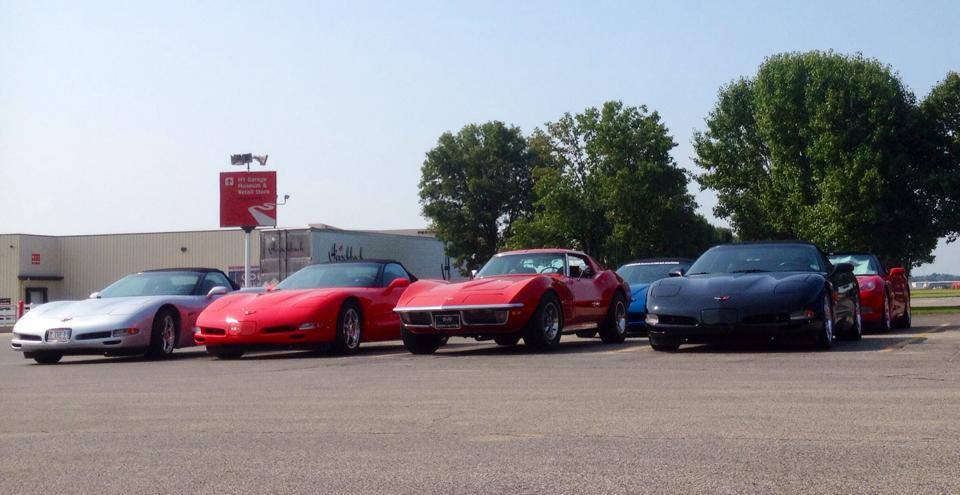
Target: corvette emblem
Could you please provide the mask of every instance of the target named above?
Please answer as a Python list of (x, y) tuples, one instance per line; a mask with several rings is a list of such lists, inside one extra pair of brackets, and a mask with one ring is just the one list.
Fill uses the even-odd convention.
[(719, 302), (724, 302), (729, 300), (730, 298), (730, 296), (723, 295), (725, 296), (715, 296), (714, 299)]

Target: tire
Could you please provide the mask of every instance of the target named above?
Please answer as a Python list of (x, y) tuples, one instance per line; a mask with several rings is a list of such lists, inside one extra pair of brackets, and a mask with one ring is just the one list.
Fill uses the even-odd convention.
[(880, 323), (879, 332), (884, 333), (889, 333), (892, 327), (890, 314), (889, 301), (885, 295), (882, 302), (883, 306), (883, 310)]
[(908, 300), (905, 310), (904, 315), (895, 322), (895, 327), (901, 329), (909, 329), (912, 325), (912, 314), (910, 306), (910, 301)]
[(58, 353), (40, 353), (33, 357), (34, 361), (38, 364), (45, 365), (49, 365), (56, 364), (62, 359), (63, 355)]
[(150, 342), (147, 350), (145, 356), (152, 359), (160, 359), (168, 357), (172, 354), (175, 348), (179, 337), (178, 321), (176, 313), (169, 309), (163, 309), (155, 315), (152, 326)]
[(362, 337), (362, 328), (363, 324), (362, 315), (359, 307), (355, 302), (349, 301), (343, 304), (340, 309), (337, 321), (337, 330), (332, 347), (333, 351), (338, 354), (352, 354), (358, 352)]
[(829, 291), (824, 291), (821, 302), (823, 314), (823, 324), (821, 329), (816, 332), (815, 339), (815, 344), (818, 349), (825, 350), (829, 349), (832, 345), (834, 341), (833, 309)]
[(627, 310), (624, 296), (618, 291), (614, 296), (608, 309), (606, 317), (599, 331), (602, 342), (610, 344), (625, 342), (627, 326)]
[(661, 337), (649, 337), (649, 344), (653, 350), (663, 352), (674, 352), (678, 350), (680, 346), (680, 341), (676, 339)]
[(402, 340), (406, 349), (413, 354), (422, 355), (435, 353), (438, 348), (443, 344), (444, 340), (441, 336), (429, 334), (415, 334), (402, 326), (401, 333)]
[(522, 336), (518, 334), (503, 334), (501, 335), (496, 335), (493, 339), (496, 344), (502, 346), (516, 346)]
[(226, 346), (208, 346), (206, 350), (208, 354), (218, 359), (227, 360), (239, 359), (243, 356), (244, 352), (242, 349)]
[(552, 292), (548, 292), (542, 296), (535, 312), (525, 326), (523, 332), (523, 339), (526, 346), (531, 350), (540, 351), (555, 348), (559, 345), (563, 326), (562, 308), (558, 299)]
[(592, 338), (596, 337), (598, 332), (595, 330), (582, 330), (584, 331), (579, 331), (575, 332), (576, 336), (582, 338)]
[(861, 309), (859, 297), (855, 302), (855, 310), (853, 327), (846, 332), (845, 336), (847, 340), (854, 341), (858, 341), (862, 339), (863, 327)]

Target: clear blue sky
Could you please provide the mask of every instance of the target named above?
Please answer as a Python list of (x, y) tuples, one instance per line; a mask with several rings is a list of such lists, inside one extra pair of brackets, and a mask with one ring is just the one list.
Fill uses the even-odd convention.
[[(442, 132), (473, 122), (497, 119), (520, 126), (526, 132), (563, 114), (614, 99), (658, 110), (679, 144), (674, 153), (679, 164), (692, 168), (690, 138), (711, 108), (721, 84), (753, 73), (766, 55), (786, 51), (820, 49), (862, 53), (892, 65), (920, 99), (950, 70), (960, 70), (960, 4), (953, 2), (578, 2), (260, 2), (15, 2), (0, 0), (0, 211), (0, 232), (60, 234), (217, 228), (217, 172), (228, 168), (228, 154), (240, 152), (270, 153), (270, 167), (279, 170), (280, 191), (293, 197), (279, 213), (282, 226), (322, 222), (348, 228), (402, 228), (423, 226), (416, 190), (423, 156)], [(917, 271), (960, 271), (960, 248), (955, 244), (937, 250), (938, 262)], [(702, 210), (710, 219), (715, 197), (693, 185)]]

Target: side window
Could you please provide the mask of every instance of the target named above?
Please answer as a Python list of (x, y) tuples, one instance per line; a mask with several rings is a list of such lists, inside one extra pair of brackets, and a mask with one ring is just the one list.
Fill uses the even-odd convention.
[(588, 269), (589, 265), (585, 259), (579, 256), (575, 255), (570, 255), (568, 259), (569, 259), (569, 276), (572, 278), (579, 278), (583, 276)]
[(385, 265), (383, 275), (383, 286), (385, 287), (391, 283), (394, 279), (410, 279), (407, 273), (400, 265), (393, 263)]
[(229, 290), (233, 290), (232, 284), (230, 282), (222, 273), (216, 272), (208, 272), (204, 278), (200, 290), (200, 295), (205, 295), (213, 288), (217, 286), (221, 286), (225, 287)]

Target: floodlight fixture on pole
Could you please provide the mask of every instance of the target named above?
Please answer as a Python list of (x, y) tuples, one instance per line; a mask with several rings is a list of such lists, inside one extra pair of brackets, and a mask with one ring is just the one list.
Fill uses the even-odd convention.
[(246, 153), (242, 154), (235, 154), (230, 156), (232, 166), (246, 166), (248, 173), (250, 170), (250, 166), (255, 160), (260, 166), (265, 166), (268, 159), (268, 155), (254, 155), (251, 153)]

